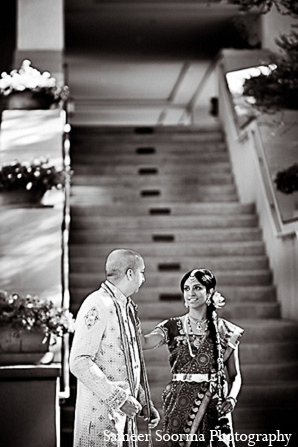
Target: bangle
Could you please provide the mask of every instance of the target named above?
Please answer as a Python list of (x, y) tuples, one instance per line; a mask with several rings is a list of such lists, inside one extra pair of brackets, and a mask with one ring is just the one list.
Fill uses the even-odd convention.
[(225, 399), (229, 400), (230, 399), (234, 400), (234, 404), (236, 405), (237, 403), (237, 399), (232, 396), (229, 396)]

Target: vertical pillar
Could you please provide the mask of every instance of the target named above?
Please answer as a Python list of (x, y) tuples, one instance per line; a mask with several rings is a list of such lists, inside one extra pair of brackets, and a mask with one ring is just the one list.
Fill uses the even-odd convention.
[(63, 80), (63, 62), (64, 40), (64, 9), (63, 0), (17, 0), (17, 32), (16, 47), (14, 61), (14, 67), (18, 69), (23, 59), (28, 59), (32, 61), (32, 66), (37, 68), (41, 71), (50, 71), (52, 75), (59, 80)]
[(291, 30), (291, 26), (297, 22), (294, 18), (286, 15), (283, 15), (277, 11), (275, 6), (273, 6), (270, 12), (262, 16), (262, 47), (276, 53), (280, 53), (280, 49), (277, 45), (275, 41), (281, 34), (288, 34)]

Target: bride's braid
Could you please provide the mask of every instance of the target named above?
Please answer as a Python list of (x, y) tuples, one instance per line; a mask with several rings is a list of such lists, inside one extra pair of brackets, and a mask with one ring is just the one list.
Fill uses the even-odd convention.
[[(217, 406), (219, 410), (223, 400), (224, 366), (223, 361), (223, 354), (218, 327), (218, 317), (215, 305), (214, 304), (213, 299), (214, 291), (210, 299), (210, 302), (207, 307), (207, 317), (209, 324), (210, 336), (213, 342), (213, 347), (214, 357), (216, 364), (216, 377), (217, 375), (216, 385), (218, 396), (218, 402)], [(215, 290), (216, 284), (216, 279), (212, 272), (206, 269), (196, 269), (185, 274), (181, 281), (180, 287), (183, 293), (183, 289), (185, 281), (191, 276), (195, 276), (198, 281), (206, 287), (206, 291), (208, 292), (212, 289)]]
[(214, 358), (217, 366), (218, 355), (217, 342), (217, 327), (214, 323), (213, 316), (213, 312), (216, 312), (213, 303), (211, 302), (209, 306), (208, 304), (207, 311), (207, 317), (209, 324), (209, 328), (210, 338), (212, 339), (213, 343), (213, 350)]
[(223, 355), (223, 351), (221, 343), (220, 336), (218, 328), (218, 316), (216, 310), (214, 310), (216, 309), (212, 310), (212, 324), (215, 330), (215, 340), (213, 339), (216, 349), (215, 348), (217, 355), (216, 359), (217, 367), (217, 383), (218, 401), (217, 405), (218, 411), (221, 407), (221, 405), (223, 401), (223, 392), (224, 372)]

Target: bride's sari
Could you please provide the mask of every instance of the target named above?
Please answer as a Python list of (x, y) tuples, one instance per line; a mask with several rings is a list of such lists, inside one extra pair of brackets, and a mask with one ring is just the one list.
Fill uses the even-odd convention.
[[(166, 447), (177, 447), (191, 445), (191, 447), (206, 447), (211, 445), (210, 440), (213, 447), (228, 447), (233, 446), (233, 429), (230, 415), (221, 417), (217, 409), (218, 397), (215, 386), (210, 385), (216, 381), (216, 374), (214, 348), (214, 343), (208, 336), (202, 337), (194, 335), (188, 335), (185, 326), (185, 317), (177, 317), (165, 321), (159, 324), (155, 330), (164, 333), (164, 341), (167, 345), (170, 353), (169, 360), (173, 376), (172, 381), (166, 387), (162, 395), (164, 411), (163, 440)], [(224, 361), (226, 361), (236, 347), (243, 332), (242, 329), (223, 319), (218, 319), (218, 326), (221, 342), (224, 352)], [(215, 438), (215, 430), (220, 431), (221, 436)], [(227, 393), (227, 379), (225, 379), (224, 389)], [(224, 434), (230, 435), (224, 439)], [(186, 441), (191, 438), (192, 442)]]

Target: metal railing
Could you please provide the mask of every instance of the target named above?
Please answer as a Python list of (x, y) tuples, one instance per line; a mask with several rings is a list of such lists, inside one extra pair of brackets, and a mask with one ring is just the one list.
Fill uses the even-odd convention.
[(229, 91), (224, 71), (223, 64), (219, 62), (218, 66), (219, 70), (219, 82), (221, 85), (224, 99), (228, 108), (231, 119), (229, 119), (229, 125), (232, 126), (233, 138), (241, 143), (248, 139), (252, 142), (254, 149), (256, 153), (267, 199), (276, 231), (276, 236), (280, 238), (287, 237), (296, 237), (298, 228), (297, 226), (298, 216), (293, 218), (288, 222), (283, 219), (279, 204), (276, 196), (276, 192), (273, 184), (272, 177), (268, 164), (265, 150), (260, 132), (257, 116), (247, 121), (245, 126), (240, 127), (237, 115), (234, 106), (232, 95)]
[(215, 69), (218, 63), (220, 57), (220, 53), (219, 52), (212, 60), (209, 64), (201, 80), (192, 97), (188, 103), (186, 107), (186, 112), (190, 117), (192, 125), (193, 123), (194, 125), (194, 113), (197, 102), (199, 97), (203, 91), (205, 85), (209, 78), (209, 77)]

